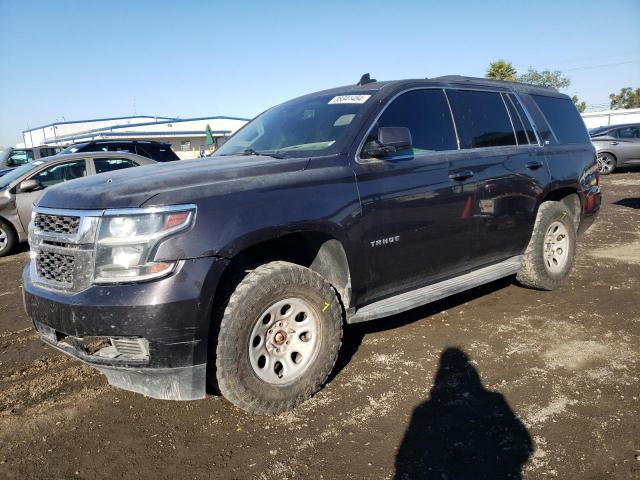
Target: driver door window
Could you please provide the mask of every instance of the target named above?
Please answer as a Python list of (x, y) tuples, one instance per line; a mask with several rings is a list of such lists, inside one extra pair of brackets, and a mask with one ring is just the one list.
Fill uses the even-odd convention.
[[(435, 90), (420, 90), (410, 91), (401, 95), (393, 101), (378, 119), (376, 127), (405, 127), (409, 129), (412, 138), (413, 154), (417, 156), (438, 151), (457, 150), (457, 141), (449, 107), (443, 91), (434, 89)], [(374, 129), (373, 135), (377, 135), (377, 129)]]
[(63, 182), (86, 176), (86, 164), (85, 160), (79, 160), (57, 164), (40, 171), (30, 178), (38, 181), (42, 188), (46, 188), (53, 185)]

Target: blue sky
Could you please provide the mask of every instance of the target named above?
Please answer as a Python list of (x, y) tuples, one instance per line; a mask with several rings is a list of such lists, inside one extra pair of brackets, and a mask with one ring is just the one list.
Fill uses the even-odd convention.
[(135, 110), (138, 114), (188, 117), (214, 115), (251, 117), (268, 107), (304, 93), (354, 82), (366, 71), (378, 79), (429, 77), (447, 74), (482, 76), (491, 60), (507, 58), (523, 73), (528, 67), (560, 69), (573, 80), (567, 93), (576, 94), (591, 105), (608, 105), (608, 94), (627, 86), (640, 87), (640, 0), (600, 1), (399, 1), (239, 1), (70, 1), (0, 0), (0, 145), (9, 146), (21, 140), (21, 130), (54, 121), (129, 115)]

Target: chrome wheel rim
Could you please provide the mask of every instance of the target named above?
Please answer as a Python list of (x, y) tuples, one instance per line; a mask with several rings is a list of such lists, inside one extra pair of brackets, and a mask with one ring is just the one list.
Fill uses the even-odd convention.
[(554, 273), (558, 273), (562, 271), (566, 264), (569, 256), (569, 239), (567, 227), (562, 223), (558, 221), (554, 221), (548, 228), (545, 236), (544, 245), (544, 254), (545, 266), (548, 271)]
[(8, 241), (8, 236), (5, 230), (1, 227), (0, 228), (0, 251), (2, 251), (6, 248)]
[(287, 298), (271, 305), (258, 317), (253, 327), (249, 341), (249, 360), (254, 373), (264, 382), (274, 385), (285, 385), (291, 383), (301, 376), (312, 365), (318, 354), (320, 327), (318, 315), (308, 302), (299, 298)]
[(612, 158), (608, 156), (602, 155), (597, 156), (597, 161), (600, 172), (606, 174), (611, 173), (611, 171), (613, 171), (614, 166), (614, 162)]

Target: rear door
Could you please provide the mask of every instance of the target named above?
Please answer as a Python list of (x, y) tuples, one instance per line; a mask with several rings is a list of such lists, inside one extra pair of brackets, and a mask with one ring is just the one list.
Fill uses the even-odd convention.
[(506, 92), (479, 90), (448, 89), (447, 93), (457, 127), (462, 151), (468, 151), (474, 160), (473, 170), (477, 188), (473, 201), (473, 215), (477, 231), (477, 239), (473, 244), (474, 259), (481, 264), (490, 264), (522, 253), (528, 241), (535, 219), (535, 212), (537, 200), (549, 178), (543, 150), (539, 145), (531, 124), (516, 97)]
[(447, 99), (442, 89), (417, 89), (400, 94), (387, 106), (371, 128), (369, 138), (375, 138), (378, 127), (406, 127), (412, 132), (413, 152), (382, 159), (364, 159), (359, 157), (354, 167), (361, 199), (363, 230), (362, 247), (369, 269), (369, 289), (362, 301), (367, 302), (446, 277), (467, 269), (473, 262), (472, 246), (475, 239), (471, 207), (475, 186), (468, 156), (460, 153)]

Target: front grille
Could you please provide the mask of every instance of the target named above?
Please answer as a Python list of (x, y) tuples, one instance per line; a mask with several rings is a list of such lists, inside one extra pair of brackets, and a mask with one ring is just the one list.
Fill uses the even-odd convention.
[(70, 255), (66, 255), (47, 251), (44, 251), (37, 254), (36, 263), (37, 272), (40, 277), (46, 280), (66, 284), (72, 284), (74, 271), (74, 257)]
[(74, 216), (63, 216), (39, 213), (35, 215), (34, 223), (34, 227), (38, 230), (45, 232), (61, 234), (74, 234), (78, 232), (80, 221), (80, 217)]

